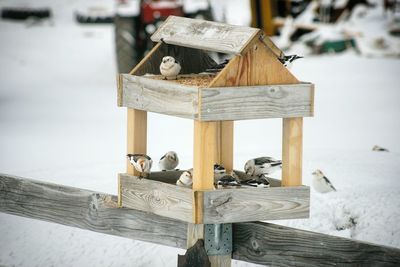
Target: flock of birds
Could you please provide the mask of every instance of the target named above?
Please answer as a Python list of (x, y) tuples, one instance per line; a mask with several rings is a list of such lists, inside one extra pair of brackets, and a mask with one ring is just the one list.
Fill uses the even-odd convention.
[[(228, 172), (222, 165), (216, 164), (214, 166), (214, 184), (216, 188), (232, 188), (244, 186), (247, 187), (270, 187), (270, 182), (269, 175), (281, 169), (282, 167), (282, 161), (271, 157), (257, 157), (259, 158), (250, 159), (245, 163), (244, 170), (246, 174), (246, 178), (240, 178), (234, 171)], [(142, 154), (128, 154), (127, 156), (130, 162), (133, 166), (140, 174), (139, 178), (150, 178), (150, 174), (152, 166), (152, 160), (148, 155)], [(323, 174), (321, 170), (316, 170), (313, 174), (313, 187), (318, 192), (325, 193), (337, 190), (335, 188), (327, 177)], [(177, 153), (173, 151), (170, 151), (161, 157), (158, 163), (160, 171), (171, 171), (178, 170), (179, 159)], [(192, 188), (193, 182), (193, 169), (191, 168), (182, 172), (176, 183), (176, 185), (189, 188)]]

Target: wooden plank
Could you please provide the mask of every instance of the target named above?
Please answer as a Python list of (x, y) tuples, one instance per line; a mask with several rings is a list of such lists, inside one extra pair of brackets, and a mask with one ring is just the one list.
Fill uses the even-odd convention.
[(302, 146), (303, 118), (292, 118), (290, 119), (283, 119), (283, 125), (282, 152), (282, 186), (297, 186), (302, 184)]
[(155, 42), (160, 42), (162, 38), (167, 43), (187, 47), (230, 54), (240, 54), (247, 42), (253, 38), (259, 31), (259, 29), (241, 26), (237, 26), (216, 22), (207, 21), (196, 19), (183, 18), (183, 17), (170, 16), (158, 29), (151, 37), (151, 40)]
[(239, 120), (250, 119), (273, 118), (304, 117), (308, 117), (313, 115), (313, 85), (308, 83), (302, 83), (298, 84), (290, 84), (240, 87), (221, 87), (201, 89), (201, 100), (200, 119), (203, 121), (226, 120)]
[[(134, 154), (138, 153), (145, 154), (147, 153), (147, 112), (145, 111), (129, 108), (127, 110), (127, 153)], [(139, 175), (139, 173), (132, 165), (128, 159), (126, 159), (127, 173), (133, 175)]]
[(272, 266), (302, 266), (306, 267), (311, 266), (400, 266), (400, 250), (388, 247), (375, 245), (369, 243), (338, 237), (331, 236), (282, 226), (267, 223), (255, 222), (250, 223), (237, 223), (233, 225), (233, 244), (234, 246), (233, 259), (265, 265)]
[(70, 226), (106, 234), (114, 235), (132, 239), (181, 248), (186, 248), (186, 240), (187, 224), (174, 219), (170, 219), (152, 214), (126, 208), (117, 208), (117, 197), (112, 195), (50, 183), (38, 181), (17, 177), (12, 175), (0, 174), (0, 212)]
[(188, 74), (205, 72), (205, 70), (213, 66), (217, 63), (206, 53), (204, 51), (192, 48), (184, 47), (177, 46), (164, 43), (158, 43), (158, 49), (156, 50), (147, 57), (130, 73), (137, 76), (141, 76), (147, 74), (153, 74), (155, 75), (160, 74), (159, 66), (163, 57), (167, 56), (171, 56), (175, 58), (181, 65), (181, 69), (180, 74)]
[(309, 187), (303, 186), (298, 187), (284, 188), (283, 187), (263, 188), (224, 189), (211, 191), (203, 191), (204, 207), (203, 222), (207, 224), (220, 223), (228, 223), (249, 221), (266, 220), (309, 218), (310, 192)]
[(184, 118), (193, 119), (197, 118), (198, 92), (197, 88), (186, 86), (172, 82), (148, 78), (122, 74), (122, 87), (120, 99), (121, 99), (121, 106), (142, 110), (181, 117)]
[[(41, 220), (102, 233), (148, 242), (181, 248), (186, 248), (187, 243), (186, 234), (188, 230), (187, 224), (179, 221), (127, 208), (117, 208), (116, 196), (60, 185), (43, 182), (4, 174), (0, 174), (0, 212), (28, 218)], [(233, 223), (233, 243), (234, 247), (233, 258), (237, 260), (246, 261), (260, 264), (280, 266), (327, 266), (398, 266), (400, 262), (400, 250), (393, 248), (337, 237), (261, 222), (254, 222), (250, 223)]]
[(193, 222), (193, 213), (192, 209), (193, 203), (193, 193), (191, 189), (180, 187), (173, 185), (151, 180), (151, 175), (149, 179), (139, 179), (138, 177), (125, 174), (120, 174), (119, 176), (121, 187), (122, 205), (125, 207), (139, 210), (170, 218), (172, 218), (187, 222)]

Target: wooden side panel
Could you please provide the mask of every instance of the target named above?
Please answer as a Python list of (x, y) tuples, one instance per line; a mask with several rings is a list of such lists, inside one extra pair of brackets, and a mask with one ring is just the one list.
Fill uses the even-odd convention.
[(310, 194), (309, 187), (301, 186), (302, 187), (282, 188), (259, 188), (225, 189), (203, 192), (204, 204), (204, 213), (203, 217), (204, 223), (227, 223), (248, 221), (267, 220), (296, 219), (309, 217), (309, 206)]
[(121, 194), (123, 207), (131, 208), (155, 214), (188, 222), (192, 222), (193, 216), (192, 212), (193, 198), (193, 194), (191, 189), (176, 186), (156, 181), (152, 181), (148, 179), (140, 179), (137, 177), (124, 174), (120, 174)]
[(313, 116), (313, 84), (301, 83), (299, 84), (294, 84), (244, 87), (216, 87), (203, 89), (201, 93), (201, 104), (200, 117), (202, 121), (225, 120), (237, 120), (250, 119), (273, 118), (302, 117)]
[(192, 48), (186, 47), (182, 47), (168, 44), (164, 43), (159, 43), (135, 68), (130, 74), (141, 76), (147, 74), (152, 74), (156, 75), (160, 74), (159, 66), (160, 66), (162, 58), (166, 56), (171, 56), (175, 58), (181, 65), (181, 69), (180, 74), (186, 74), (199, 73), (203, 72), (208, 68), (216, 64), (214, 60), (209, 56), (204, 51)]
[(246, 49), (247, 52), (242, 56), (236, 56), (232, 58), (225, 68), (218, 74), (209, 87), (232, 86), (269, 85), (284, 84), (293, 84), (299, 82), (290, 72), (287, 68), (285, 68), (272, 51), (263, 42), (256, 38), (250, 43)]
[(162, 40), (167, 43), (186, 47), (190, 47), (205, 50), (231, 54), (239, 54), (245, 46), (259, 31), (259, 29), (241, 26), (235, 26), (222, 23), (172, 16), (170, 16), (158, 29), (151, 37), (151, 41), (158, 42)]
[(198, 91), (196, 87), (190, 87), (167, 81), (166, 81), (123, 74), (121, 76), (122, 81), (121, 85), (122, 89), (120, 91), (121, 106), (142, 110), (176, 116), (184, 118), (195, 119), (197, 116), (198, 108)]
[(316, 266), (400, 266), (400, 251), (399, 249), (376, 245), (364, 242), (291, 228), (267, 223), (255, 222), (250, 223), (235, 223), (233, 226), (233, 242), (234, 248), (233, 257), (234, 259), (258, 264), (272, 266), (299, 266), (303, 267)]
[(181, 248), (186, 248), (186, 240), (187, 224), (174, 219), (170, 219), (141, 211), (125, 208), (118, 208), (117, 203), (117, 197), (112, 195), (81, 189), (38, 181), (4, 174), (0, 174), (0, 212), (70, 226), (106, 234)]

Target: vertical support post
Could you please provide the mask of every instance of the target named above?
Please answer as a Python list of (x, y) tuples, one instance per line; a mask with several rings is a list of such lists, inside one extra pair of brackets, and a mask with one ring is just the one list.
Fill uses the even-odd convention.
[(219, 139), (220, 151), (219, 160), (220, 164), (224, 166), (227, 172), (229, 172), (233, 170), (233, 161), (234, 133), (234, 122), (232, 121), (221, 121), (220, 124)]
[[(147, 112), (145, 111), (128, 108), (127, 111), (127, 153), (133, 154), (138, 153), (147, 154)], [(126, 173), (128, 174), (137, 176), (140, 175), (134, 168), (131, 164), (127, 158), (126, 165)], [(121, 187), (118, 178), (118, 204), (120, 208), (122, 206), (121, 191)]]
[[(133, 154), (137, 153), (146, 154), (147, 152), (147, 112), (145, 111), (129, 108), (127, 110), (127, 153), (131, 153)], [(127, 173), (135, 176), (140, 174), (133, 167), (127, 159)]]
[(302, 185), (302, 145), (303, 123), (303, 118), (283, 118), (282, 159), (282, 186), (297, 186)]
[[(213, 167), (214, 163), (218, 161), (217, 157), (220, 141), (221, 126), (219, 122), (208, 122), (194, 121), (194, 146), (193, 175), (193, 191), (210, 190), (214, 189), (214, 172)], [(198, 239), (204, 239), (204, 224), (200, 224), (203, 220), (203, 203), (202, 194), (197, 194), (195, 191), (194, 200), (195, 205), (194, 210), (194, 220), (196, 224), (188, 224), (187, 242), (188, 248), (194, 245)], [(223, 267), (231, 265), (231, 255), (221, 255), (216, 256), (209, 256), (212, 267)]]

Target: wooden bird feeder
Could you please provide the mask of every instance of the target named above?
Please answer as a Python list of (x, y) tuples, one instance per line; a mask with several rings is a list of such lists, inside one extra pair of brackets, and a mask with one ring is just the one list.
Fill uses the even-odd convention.
[[(128, 74), (120, 74), (118, 80), (118, 106), (128, 107), (128, 153), (146, 153), (147, 112), (155, 112), (194, 120), (194, 166), (193, 189), (178, 187), (175, 183), (182, 171), (160, 172), (153, 172), (150, 179), (139, 179), (135, 170), (127, 162), (127, 173), (119, 175), (119, 205), (148, 212), (194, 224), (216, 224), (263, 220), (309, 218), (309, 187), (302, 185), (302, 129), (303, 117), (313, 116), (314, 85), (310, 83), (299, 82), (278, 59), (285, 55), (259, 29), (185, 18), (170, 16), (152, 36), (151, 41), (158, 42), (142, 61)], [(282, 180), (273, 180), (269, 188), (214, 189), (213, 163), (221, 164), (229, 171), (233, 171), (233, 136), (235, 120), (258, 119), (264, 118), (283, 118), (282, 173)], [(181, 63), (182, 69), (177, 80), (164, 80), (160, 74), (159, 67), (162, 58), (167, 55), (175, 58)], [(228, 64), (217, 75), (203, 72), (217, 63), (205, 51), (219, 52), (233, 55)], [(245, 176), (244, 172), (234, 171), (240, 176)]]

